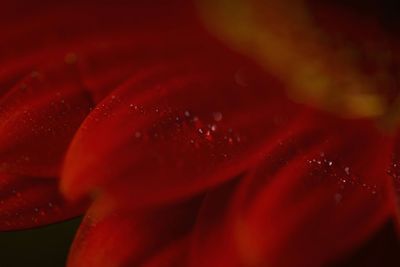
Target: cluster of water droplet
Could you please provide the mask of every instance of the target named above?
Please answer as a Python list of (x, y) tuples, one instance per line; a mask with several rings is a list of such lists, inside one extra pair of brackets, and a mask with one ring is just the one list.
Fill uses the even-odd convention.
[(364, 181), (363, 177), (354, 173), (350, 167), (343, 164), (339, 161), (335, 161), (330, 159), (322, 152), (319, 157), (308, 159), (306, 163), (310, 164), (311, 172), (315, 172), (324, 179), (332, 179), (336, 180), (338, 187), (339, 191), (334, 194), (334, 199), (338, 204), (342, 201), (345, 191), (351, 188), (357, 190), (364, 190), (372, 195), (376, 195), (378, 193), (378, 189), (376, 185), (372, 185)]

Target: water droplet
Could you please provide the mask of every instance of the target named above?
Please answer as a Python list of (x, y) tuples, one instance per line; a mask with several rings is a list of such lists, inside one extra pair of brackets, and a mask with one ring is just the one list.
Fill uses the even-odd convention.
[(347, 175), (350, 175), (350, 168), (349, 167), (345, 167), (344, 170)]
[(206, 139), (209, 141), (211, 141), (213, 139), (210, 131), (207, 131), (205, 134)]
[(138, 138), (140, 138), (142, 136), (141, 132), (137, 131), (135, 133), (135, 137)]
[(221, 121), (223, 116), (222, 117), (222, 113), (220, 112), (214, 112), (213, 115), (214, 120), (217, 122)]

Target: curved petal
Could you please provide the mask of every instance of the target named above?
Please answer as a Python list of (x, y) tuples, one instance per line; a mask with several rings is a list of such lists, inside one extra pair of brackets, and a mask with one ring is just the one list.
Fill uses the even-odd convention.
[[(202, 48), (207, 39), (193, 14), (193, 10), (190, 4), (184, 4), (180, 1), (171, 1), (167, 6), (157, 2), (147, 3), (133, 3), (126, 2), (110, 5), (77, 1), (51, 3), (39, 3), (31, 8), (28, 14), (20, 10), (22, 3), (18, 1), (6, 1), (0, 13), (0, 29), (2, 36), (0, 43), (0, 171), (21, 175), (50, 177), (58, 175), (60, 165), (73, 134), (89, 111), (93, 101), (98, 102), (114, 88), (132, 74), (159, 59), (163, 55), (173, 58), (177, 52), (190, 46), (194, 49)], [(143, 19), (143, 16), (153, 16), (158, 18), (153, 20)]]
[(277, 82), (241, 58), (233, 57), (220, 49), (194, 52), (188, 51), (179, 58), (169, 59), (149, 67), (134, 75), (130, 81), (111, 93), (87, 118), (75, 137), (67, 154), (62, 177), (62, 188), (68, 197), (79, 198), (90, 192), (103, 192), (114, 200), (105, 200), (105, 205), (117, 200), (123, 206), (145, 205), (151, 202), (161, 202), (189, 195), (233, 177), (249, 166), (256, 163), (264, 151), (280, 145), (275, 141), (300, 130), (309, 124), (294, 120), (301, 115), (302, 109), (285, 100)]
[(79, 215), (83, 213), (85, 209), (86, 204), (67, 204), (58, 192), (58, 186), (57, 181), (53, 180), (28, 177), (22, 177), (6, 175), (0, 175), (0, 231), (4, 231), (28, 228), (44, 225), (68, 219)]
[(168, 259), (169, 255), (162, 255), (176, 252), (174, 248), (161, 254), (158, 253), (165, 247), (174, 246), (175, 242), (178, 242), (186, 236), (193, 226), (201, 199), (195, 199), (182, 203), (176, 204), (169, 206), (158, 207), (151, 210), (137, 210), (131, 213), (118, 213), (110, 214), (105, 217), (93, 217), (90, 210), (86, 216), (79, 230), (72, 247), (68, 262), (68, 267), (91, 266), (101, 267), (126, 266), (140, 266), (150, 261), (155, 257), (159, 257)]
[[(340, 123), (331, 128), (331, 133), (312, 145), (297, 142), (298, 148), (288, 145), (278, 153), (271, 156), (265, 163), (247, 174), (241, 183), (223, 195), (217, 191), (209, 197), (200, 214), (193, 243), (190, 266), (323, 266), (345, 255), (370, 237), (394, 215), (396, 207), (391, 194), (392, 188), (386, 170), (390, 163), (391, 138), (382, 136), (373, 128), (357, 122), (351, 123)], [(358, 129), (364, 129), (363, 136), (359, 135)], [(335, 127), (343, 132), (338, 133)], [(226, 203), (220, 207), (218, 203)]]
[(75, 132), (89, 111), (91, 104), (90, 96), (85, 92), (75, 68), (61, 61), (61, 65), (55, 63), (47, 67), (44, 71), (38, 70), (31, 73), (17, 84), (0, 99), (0, 171), (19, 175), (52, 177), (57, 175), (67, 147)]

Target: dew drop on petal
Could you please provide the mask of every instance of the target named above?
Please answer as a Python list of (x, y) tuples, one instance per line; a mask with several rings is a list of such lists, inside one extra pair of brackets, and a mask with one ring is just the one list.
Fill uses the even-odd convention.
[(214, 120), (217, 122), (221, 121), (223, 116), (222, 117), (222, 113), (220, 112), (214, 112), (213, 115)]
[(140, 138), (142, 136), (141, 132), (137, 131), (135, 133), (135, 137), (138, 138)]

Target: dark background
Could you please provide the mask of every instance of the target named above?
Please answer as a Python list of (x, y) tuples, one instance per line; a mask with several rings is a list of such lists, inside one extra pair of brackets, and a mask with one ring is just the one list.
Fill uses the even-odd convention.
[(76, 219), (39, 228), (13, 232), (0, 232), (0, 267), (61, 267), (65, 266), (66, 260), (71, 243), (81, 220), (81, 218)]

